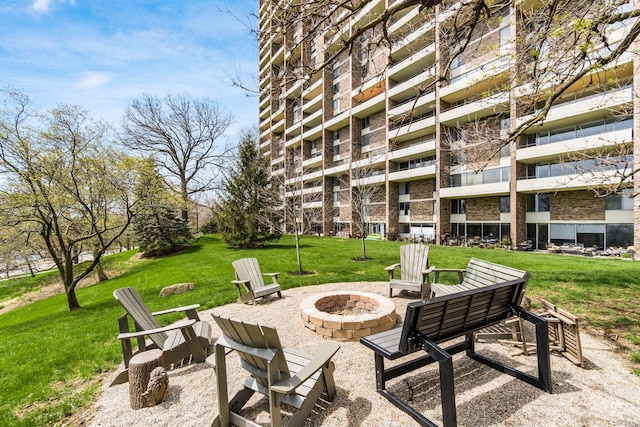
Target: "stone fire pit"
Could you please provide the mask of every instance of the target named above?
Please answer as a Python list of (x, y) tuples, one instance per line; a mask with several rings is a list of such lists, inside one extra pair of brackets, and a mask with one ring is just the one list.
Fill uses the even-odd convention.
[(336, 291), (313, 295), (303, 300), (300, 305), (302, 319), (306, 328), (326, 337), (341, 341), (356, 340), (363, 336), (388, 330), (394, 327), (396, 323), (396, 317), (395, 304), (388, 298), (375, 294), (356, 291)]

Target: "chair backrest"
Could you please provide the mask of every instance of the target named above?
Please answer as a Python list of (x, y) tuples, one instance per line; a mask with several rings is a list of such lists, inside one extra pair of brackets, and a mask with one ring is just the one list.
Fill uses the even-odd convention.
[(468, 264), (463, 282), (474, 287), (482, 287), (490, 285), (528, 277), (528, 272), (499, 264), (475, 258), (471, 258)]
[[(149, 330), (161, 327), (146, 305), (135, 288), (128, 287), (115, 290), (113, 294), (126, 311), (132, 318), (136, 324), (139, 330)], [(166, 333), (149, 334), (150, 338), (161, 350), (168, 336)]]
[(421, 244), (408, 244), (400, 247), (401, 279), (405, 281), (416, 282), (422, 282), (423, 279), (422, 272), (428, 268), (428, 258), (429, 246)]
[(264, 282), (258, 262), (256, 258), (244, 258), (233, 261), (232, 264), (234, 268), (236, 277), (239, 280), (249, 280), (251, 288), (254, 289), (264, 287)]
[(518, 306), (527, 284), (528, 278), (528, 273), (526, 278), (522, 278), (506, 282), (426, 300), (408, 303), (399, 345), (399, 350), (403, 352), (413, 351), (410, 344), (416, 340), (410, 339), (418, 333), (435, 343), (443, 342), (486, 327), (513, 316), (512, 307)]
[(277, 377), (272, 381), (290, 378), (291, 375), (285, 357), (276, 329), (270, 326), (259, 325), (254, 323), (235, 320), (217, 315), (212, 314), (213, 318), (220, 328), (222, 332), (227, 338), (252, 349), (268, 349), (274, 352), (274, 358), (270, 361), (266, 360), (262, 358), (253, 356), (236, 348), (238, 354), (241, 359), (241, 365), (250, 372), (254, 378), (264, 386), (268, 388), (269, 380), (267, 373), (269, 361), (273, 367), (277, 367)]

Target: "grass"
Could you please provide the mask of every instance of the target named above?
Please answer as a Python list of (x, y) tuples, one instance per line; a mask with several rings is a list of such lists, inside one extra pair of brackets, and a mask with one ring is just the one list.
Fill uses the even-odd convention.
[[(356, 262), (352, 259), (360, 256), (360, 241), (306, 236), (302, 240), (303, 269), (315, 271), (314, 275), (298, 276), (286, 274), (297, 270), (293, 237), (286, 236), (273, 246), (258, 250), (230, 250), (215, 236), (204, 236), (188, 250), (174, 256), (145, 260), (132, 260), (133, 250), (105, 258), (106, 269), (123, 273), (109, 281), (79, 289), (77, 293), (82, 309), (69, 313), (64, 295), (55, 296), (0, 315), (0, 366), (5, 367), (0, 373), (0, 426), (47, 426), (60, 424), (61, 420), (91, 402), (99, 388), (99, 374), (115, 368), (123, 360), (117, 339), (117, 318), (123, 311), (112, 296), (114, 289), (129, 286), (136, 287), (152, 311), (198, 302), (202, 309), (232, 303), (236, 298), (231, 261), (240, 257), (256, 256), (264, 272), (281, 272), (279, 279), (284, 289), (325, 283), (347, 281), (385, 281), (387, 277), (384, 267), (397, 262), (399, 242), (367, 241), (368, 260)], [(531, 277), (527, 294), (535, 303), (542, 297), (574, 313), (590, 327), (600, 330), (612, 338), (622, 337), (632, 348), (628, 356), (632, 363), (640, 364), (637, 347), (640, 342), (640, 306), (629, 303), (640, 299), (640, 263), (618, 259), (597, 259), (483, 249), (431, 246), (430, 263), (437, 266), (463, 268), (472, 256), (531, 271)], [(0, 282), (0, 302), (43, 285), (52, 279), (46, 274), (33, 279), (19, 279)], [(164, 298), (157, 296), (163, 287), (178, 282), (194, 282), (197, 288), (191, 292)], [(165, 324), (177, 320), (179, 314), (161, 319)]]

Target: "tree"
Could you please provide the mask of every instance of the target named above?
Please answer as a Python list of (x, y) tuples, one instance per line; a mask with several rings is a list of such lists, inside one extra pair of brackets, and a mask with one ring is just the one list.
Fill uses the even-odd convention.
[[(278, 188), (282, 198), (279, 205), (282, 209), (285, 231), (294, 235), (298, 271), (300, 275), (307, 273), (303, 268), (300, 244), (301, 236), (312, 232), (312, 225), (318, 216), (322, 217), (322, 207), (310, 208), (306, 206), (322, 200), (322, 189), (318, 192), (305, 190), (305, 183), (302, 178), (309, 172), (309, 168), (304, 167), (300, 147), (286, 149), (285, 160), (285, 168), (286, 174), (277, 175), (273, 178), (274, 186)], [(314, 190), (315, 183), (307, 181), (306, 186), (307, 190)]]
[[(75, 292), (79, 282), (94, 270), (107, 250), (125, 231), (133, 218), (135, 201), (132, 197), (134, 160), (113, 148), (108, 139), (108, 126), (91, 119), (86, 111), (77, 106), (61, 105), (43, 115), (33, 111), (28, 97), (13, 89), (2, 90), (5, 97), (4, 107), (0, 113), (0, 171), (3, 176), (0, 193), (0, 220), (3, 227), (19, 227), (40, 238), (60, 274), (66, 294), (69, 310), (81, 308)], [(88, 248), (93, 251), (93, 259), (79, 267), (75, 264), (81, 251)]]
[(248, 248), (261, 247), (268, 243), (279, 239), (280, 232), (278, 227), (281, 219), (279, 211), (280, 202), (276, 190), (271, 184), (264, 159), (260, 154), (257, 144), (257, 135), (255, 131), (244, 131), (241, 136), (236, 163), (230, 170), (228, 175), (223, 181), (219, 204), (214, 209), (214, 216), (217, 221), (219, 230), (224, 240), (229, 246), (239, 248)]
[(141, 167), (136, 185), (135, 192), (138, 203), (137, 215), (134, 219), (134, 234), (139, 247), (144, 256), (156, 256), (174, 253), (184, 248), (194, 239), (187, 223), (179, 217), (179, 212), (175, 207), (178, 202), (169, 192), (161, 176), (157, 173), (153, 159), (149, 158), (144, 161)]
[(361, 257), (357, 260), (368, 260), (366, 249), (366, 238), (369, 232), (369, 226), (372, 219), (376, 217), (384, 218), (384, 212), (379, 212), (377, 207), (385, 205), (384, 199), (385, 191), (384, 186), (376, 182), (375, 178), (380, 170), (380, 164), (384, 165), (384, 157), (378, 156), (376, 157), (364, 158), (352, 163), (348, 174), (343, 175), (339, 178), (341, 182), (341, 187), (350, 188), (350, 193), (351, 199), (349, 204), (351, 211), (351, 231), (353, 235), (361, 240)]
[(212, 189), (218, 175), (223, 170), (228, 157), (229, 147), (221, 140), (228, 128), (233, 122), (233, 117), (228, 114), (209, 98), (193, 99), (189, 94), (168, 95), (162, 100), (146, 94), (140, 99), (134, 100), (127, 108), (122, 124), (123, 132), (121, 141), (129, 149), (153, 156), (159, 166), (168, 186), (182, 198), (182, 219), (188, 221), (188, 205), (192, 195)]

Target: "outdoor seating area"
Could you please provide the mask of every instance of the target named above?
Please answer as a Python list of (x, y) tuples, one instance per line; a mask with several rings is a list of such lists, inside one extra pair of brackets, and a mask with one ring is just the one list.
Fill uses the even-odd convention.
[[(555, 414), (562, 413), (564, 422), (570, 425), (586, 420), (588, 424), (623, 425), (634, 416), (640, 403), (640, 380), (630, 377), (622, 361), (610, 356), (610, 346), (584, 333), (581, 337), (584, 363), (590, 369), (580, 369), (569, 360), (552, 352), (550, 357), (553, 395), (495, 370), (488, 366), (462, 354), (452, 355), (452, 380), (455, 387), (456, 419), (459, 426), (491, 425), (502, 426), (522, 426), (556, 422)], [(388, 282), (355, 282), (330, 284), (287, 289), (283, 299), (269, 299), (257, 306), (234, 303), (199, 312), (200, 319), (211, 319), (211, 314), (220, 318), (241, 319), (243, 323), (259, 325), (265, 336), (273, 326), (282, 348), (311, 356), (326, 343), (341, 347), (330, 359), (335, 368), (333, 375), (336, 393), (332, 401), (320, 396), (306, 426), (389, 426), (416, 425), (412, 417), (396, 407), (376, 390), (375, 362), (371, 350), (356, 341), (334, 342), (306, 329), (298, 319), (301, 302), (313, 294), (340, 291), (350, 287), (385, 296), (388, 291)], [(89, 426), (111, 425), (108, 420), (118, 420), (119, 425), (140, 425), (151, 422), (155, 425), (209, 426), (218, 415), (218, 373), (207, 362), (179, 367), (168, 371), (169, 387), (163, 404), (135, 411), (128, 408), (128, 386), (124, 384), (106, 388), (96, 403), (96, 413)], [(434, 363), (400, 377), (386, 380), (386, 389), (400, 398), (409, 401), (414, 409), (437, 425), (443, 425), (438, 363)], [(514, 354), (513, 345), (479, 342), (474, 344), (474, 352), (534, 376), (538, 373), (538, 355)], [(230, 396), (242, 390), (249, 376), (240, 351), (232, 351), (225, 356), (227, 389)], [(271, 418), (270, 402), (257, 392), (244, 405), (241, 416), (262, 425), (269, 425)], [(398, 313), (407, 313), (407, 307), (418, 300), (416, 293), (392, 298)], [(283, 404), (280, 408), (283, 424), (288, 423), (298, 410)], [(224, 337), (224, 331), (217, 322), (210, 320), (213, 338)], [(617, 407), (616, 411), (601, 411), (603, 403)], [(625, 393), (620, 394), (615, 385), (625, 382)], [(392, 362), (394, 366), (406, 360), (402, 358)], [(397, 326), (402, 326), (406, 320), (403, 316)]]

